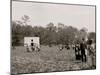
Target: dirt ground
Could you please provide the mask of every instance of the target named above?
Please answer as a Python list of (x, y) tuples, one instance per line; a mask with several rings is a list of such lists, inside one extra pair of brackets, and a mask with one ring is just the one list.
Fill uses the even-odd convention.
[(64, 49), (61, 51), (60, 52), (57, 46), (50, 47), (46, 46), (41, 46), (41, 50), (39, 52), (37, 51), (31, 52), (27, 52), (26, 48), (22, 46), (18, 46), (20, 47), (16, 47), (16, 48), (11, 50), (11, 73), (14, 74), (18, 75), (19, 74), (35, 73), (48, 72), (55, 72), (66, 71), (81, 70), (85, 70), (94, 69), (92, 68), (91, 67), (91, 59), (89, 59), (89, 57), (88, 56), (89, 61), (88, 59), (88, 62), (84, 63), (83, 64), (80, 60), (78, 61), (75, 60), (75, 53), (73, 49), (67, 50), (68, 49)]

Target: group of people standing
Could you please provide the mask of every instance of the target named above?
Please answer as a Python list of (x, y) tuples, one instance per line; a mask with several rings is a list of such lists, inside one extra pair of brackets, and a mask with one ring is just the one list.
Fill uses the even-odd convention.
[(87, 59), (91, 58), (92, 67), (93, 66), (95, 66), (96, 58), (96, 47), (92, 39), (90, 39), (87, 41), (86, 42), (84, 38), (82, 38), (82, 42), (81, 43), (77, 43), (75, 46), (75, 52), (76, 60), (81, 60), (82, 62), (86, 62), (91, 61)]

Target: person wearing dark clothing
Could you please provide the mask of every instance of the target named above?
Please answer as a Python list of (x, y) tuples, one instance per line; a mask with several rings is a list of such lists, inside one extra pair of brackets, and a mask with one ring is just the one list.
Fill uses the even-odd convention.
[(34, 46), (34, 43), (32, 41), (31, 46)]
[(33, 52), (35, 50), (33, 40), (31, 40), (31, 48)]
[(76, 60), (80, 60), (81, 59), (80, 48), (79, 44), (76, 44), (75, 47), (75, 52)]
[(80, 43), (81, 56), (82, 62), (86, 62), (87, 60), (86, 56), (86, 52), (85, 51), (87, 47), (84, 39), (82, 39), (82, 43)]

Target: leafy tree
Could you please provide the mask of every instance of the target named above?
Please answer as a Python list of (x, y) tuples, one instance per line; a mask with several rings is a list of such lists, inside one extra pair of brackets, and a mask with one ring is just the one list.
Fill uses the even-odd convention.
[(95, 32), (91, 32), (89, 33), (88, 34), (88, 39), (90, 39), (94, 40), (95, 43), (96, 41), (96, 33)]
[(25, 15), (23, 17), (22, 15), (22, 20), (24, 25), (28, 25), (27, 22), (31, 21), (29, 19), (31, 18), (29, 16)]
[[(62, 23), (58, 23), (58, 26), (55, 26), (51, 21), (49, 24), (48, 23), (46, 27), (39, 26), (35, 26), (33, 27), (27, 24), (28, 23), (30, 18), (29, 17), (29, 16), (24, 15), (22, 18), (23, 21), (12, 21), (12, 41), (13, 45), (17, 45), (19, 43), (23, 40), (23, 38), (27, 36), (28, 37), (32, 36), (33, 37), (35, 36), (40, 37), (40, 43), (45, 45), (60, 44), (64, 44), (64, 45), (68, 44), (72, 44), (73, 42), (80, 41), (80, 40), (83, 36), (87, 36), (87, 32), (86, 28), (81, 28), (83, 29), (79, 30), (76, 28), (71, 26), (67, 26)], [(94, 38), (94, 33), (89, 33), (89, 37), (87, 38)]]

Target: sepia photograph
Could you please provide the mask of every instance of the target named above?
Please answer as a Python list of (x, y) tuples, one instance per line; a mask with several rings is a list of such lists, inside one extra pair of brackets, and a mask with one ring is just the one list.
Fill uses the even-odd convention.
[(88, 5), (76, 4), (58, 3), (46, 2), (28, 1), (12, 0), (11, 3), (11, 75), (29, 74), (38, 73), (60, 72), (69, 71), (91, 70), (95, 70), (96, 68), (96, 5)]

